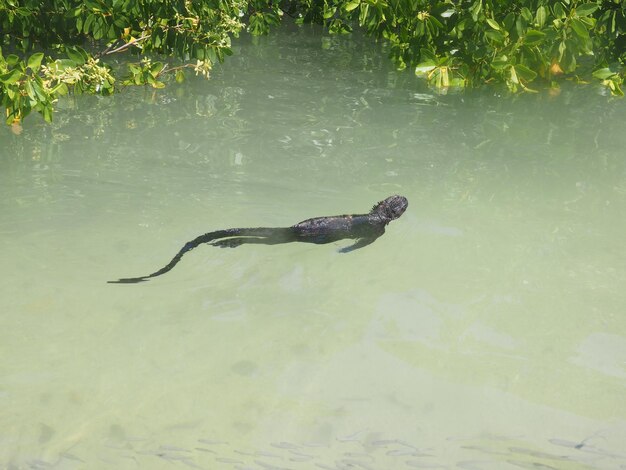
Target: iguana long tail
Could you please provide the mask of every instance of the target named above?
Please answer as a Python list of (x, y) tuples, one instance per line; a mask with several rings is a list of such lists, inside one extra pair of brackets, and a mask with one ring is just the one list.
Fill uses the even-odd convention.
[(157, 277), (170, 271), (180, 261), (184, 254), (202, 244), (223, 238), (240, 236), (263, 237), (271, 236), (281, 229), (273, 228), (237, 228), (214, 231), (201, 235), (186, 243), (182, 249), (177, 253), (167, 265), (155, 272), (145, 276), (130, 278), (122, 278), (115, 281), (107, 281), (110, 283), (137, 283), (146, 281), (150, 278)]

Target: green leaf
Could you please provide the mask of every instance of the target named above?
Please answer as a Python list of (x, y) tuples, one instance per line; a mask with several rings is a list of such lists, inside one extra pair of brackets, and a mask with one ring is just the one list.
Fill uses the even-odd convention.
[(536, 22), (539, 28), (541, 28), (545, 25), (547, 16), (547, 9), (545, 6), (541, 6), (537, 8), (536, 17)]
[(441, 11), (442, 8), (439, 8), (440, 13), (438, 14), (443, 18), (448, 18), (455, 14), (456, 12), (457, 11), (453, 8), (450, 8), (450, 6), (445, 4), (440, 6), (445, 6), (446, 8), (445, 10)]
[(131, 25), (129, 19), (124, 16), (120, 15), (119, 16), (115, 16), (113, 21), (114, 25), (121, 29), (125, 28)]
[(83, 25), (83, 31), (86, 35), (91, 33), (91, 27), (96, 18), (94, 14), (89, 14), (86, 19)]
[(567, 48), (566, 42), (565, 41), (561, 41), (559, 44), (558, 48), (559, 54), (559, 60), (561, 60)]
[(544, 39), (546, 35), (543, 32), (535, 30), (528, 30), (525, 35), (523, 39), (525, 44), (530, 45), (536, 45), (541, 43)]
[(606, 67), (601, 69), (595, 70), (592, 74), (592, 76), (598, 79), (603, 80), (604, 80), (616, 75), (616, 72), (612, 71), (610, 68)]
[(6, 57), (6, 62), (9, 67), (14, 67), (20, 62), (20, 58), (16, 55), (15, 54), (11, 54)]
[(354, 1), (350, 1), (344, 6), (345, 10), (349, 12), (352, 11), (357, 8), (360, 4), (360, 0), (352, 0)]
[(610, 80), (609, 81), (609, 87), (613, 95), (623, 97), (624, 93), (621, 88), (621, 83), (618, 81), (612, 79)]
[(160, 28), (156, 28), (153, 30), (152, 37), (152, 41), (155, 48), (158, 48), (162, 46), (164, 35), (164, 31)]
[(515, 26), (518, 37), (523, 37), (527, 28), (527, 22), (523, 15), (519, 15), (516, 19), (516, 21)]
[(560, 19), (564, 18), (566, 16), (564, 8), (561, 2), (556, 2), (554, 6), (553, 7), (553, 11), (555, 18)]
[(183, 71), (183, 70), (180, 69), (176, 71), (175, 78), (178, 83), (181, 83), (185, 81), (185, 75)]
[(116, 28), (114, 24), (109, 24), (106, 35), (107, 39), (112, 40), (116, 39), (118, 36), (117, 28)]
[(33, 70), (33, 72), (37, 72), (39, 69), (44, 55), (42, 52), (38, 52), (31, 55), (28, 60), (27, 65), (29, 68)]
[(494, 20), (490, 18), (486, 18), (487, 23), (495, 30), (499, 30), (498, 31), (501, 29), (498, 23)]
[(86, 7), (92, 10), (97, 11), (101, 11), (101, 8), (98, 2), (94, 0), (85, 0), (85, 3)]
[(489, 39), (498, 44), (503, 44), (505, 38), (503, 34), (499, 31), (491, 31), (491, 30), (485, 32), (485, 37), (486, 35)]
[(48, 101), (48, 98), (41, 84), (36, 81), (32, 81), (32, 87), (35, 94), (36, 98), (38, 101), (43, 103)]
[(24, 86), (28, 96), (33, 104), (36, 104), (36, 97), (35, 92), (33, 88), (31, 80), (27, 80)]
[(584, 17), (588, 16), (592, 14), (598, 9), (599, 5), (596, 3), (586, 3), (576, 7), (576, 14), (580, 17)]
[(512, 32), (513, 28), (515, 24), (515, 16), (511, 11), (510, 13), (506, 15), (503, 21), (504, 29), (509, 32)]
[(415, 74), (419, 76), (427, 75), (429, 73), (436, 68), (436, 64), (432, 61), (428, 60), (417, 65), (415, 69)]
[(521, 16), (528, 22), (532, 20), (532, 14), (530, 10), (526, 7), (523, 7), (521, 10)]
[(510, 69), (510, 78), (511, 82), (515, 84), (519, 84), (519, 80), (517, 75), (515, 67), (512, 66)]
[(57, 94), (62, 96), (68, 94), (69, 90), (66, 83), (61, 82), (56, 86), (50, 90), (51, 95), (55, 95)]
[[(73, 61), (77, 65), (83, 65), (86, 61), (86, 53), (81, 49), (77, 47), (70, 47), (66, 49), (66, 53), (69, 59)], [(83, 52), (81, 55), (81, 51)]]
[(435, 32), (435, 29), (443, 29), (444, 27), (443, 25), (438, 19), (431, 15), (427, 19), (428, 24), (430, 28), (433, 33)]
[(495, 69), (496, 70), (501, 70), (510, 64), (509, 58), (505, 55), (500, 55), (502, 56), (497, 56), (491, 63), (491, 67)]
[(571, 24), (572, 28), (577, 35), (581, 38), (584, 39), (589, 39), (589, 33), (587, 29), (583, 23), (577, 18), (571, 18)]
[(578, 55), (573, 53), (570, 45), (568, 41), (568, 51), (564, 54), (563, 59), (561, 64), (563, 69), (566, 73), (571, 73), (576, 69), (577, 65), (577, 59)]
[(451, 80), (450, 81), (450, 85), (451, 87), (460, 88), (464, 88), (466, 84), (466, 83), (465, 79), (460, 77), (455, 77)]
[(151, 66), (149, 72), (155, 79), (159, 74), (160, 74), (164, 67), (164, 64), (161, 62), (154, 62)]
[(104, 37), (105, 32), (104, 23), (101, 18), (96, 18), (94, 24), (92, 32), (93, 37), (95, 40), (99, 40)]
[(206, 51), (204, 47), (196, 47), (196, 45), (192, 45), (192, 53), (191, 55), (198, 60), (204, 60), (206, 56)]
[(479, 15), (482, 9), (482, 0), (476, 0), (470, 8), (470, 12), (473, 20), (477, 21)]
[(16, 69), (14, 69), (2, 75), (0, 75), (0, 82), (1, 82), (6, 85), (10, 85), (16, 83), (22, 75), (22, 72)]
[(519, 77), (528, 82), (529, 82), (533, 80), (537, 77), (537, 73), (526, 66), (522, 64), (517, 64), (516, 66), (515, 64), (515, 69), (518, 77)]
[(31, 16), (32, 14), (31, 10), (25, 7), (18, 7), (15, 11), (16, 14), (20, 16), (25, 18)]
[(11, 125), (15, 122), (19, 122), (20, 119), (17, 115), (17, 110), (13, 107), (10, 111), (8, 107), (7, 106), (7, 111), (6, 116), (7, 114), (6, 121), (5, 119), (6, 124)]
[(42, 115), (45, 121), (49, 123), (53, 120), (52, 119), (53, 109), (51, 105), (45, 105), (42, 111)]
[(433, 50), (428, 49), (424, 48), (420, 48), (420, 57), (423, 59), (422, 62), (423, 63), (431, 62), (436, 65), (438, 61), (437, 57)]

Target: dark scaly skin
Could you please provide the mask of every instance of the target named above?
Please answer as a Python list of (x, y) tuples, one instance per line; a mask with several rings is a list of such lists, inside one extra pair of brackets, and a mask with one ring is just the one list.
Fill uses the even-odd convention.
[(235, 228), (215, 231), (204, 234), (188, 242), (174, 257), (168, 264), (159, 270), (149, 275), (132, 278), (123, 278), (109, 283), (138, 283), (166, 273), (172, 269), (180, 260), (185, 253), (204, 243), (209, 243), (214, 246), (225, 247), (234, 247), (250, 243), (271, 245), (294, 242), (302, 242), (324, 244), (344, 239), (357, 239), (354, 244), (338, 250), (343, 253), (355, 250), (370, 244), (384, 234), (386, 225), (403, 214), (408, 205), (407, 199), (401, 196), (394, 195), (376, 204), (368, 214), (345, 215), (311, 218), (298, 223), (290, 227), (276, 228), (261, 227), (255, 228)]

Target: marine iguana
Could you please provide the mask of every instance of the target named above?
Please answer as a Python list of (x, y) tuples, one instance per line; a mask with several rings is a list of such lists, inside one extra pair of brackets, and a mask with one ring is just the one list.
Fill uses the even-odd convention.
[(225, 247), (235, 247), (248, 243), (265, 244), (270, 245), (294, 242), (302, 242), (324, 244), (344, 239), (357, 239), (354, 244), (338, 250), (343, 253), (352, 251), (370, 244), (383, 234), (388, 223), (402, 215), (408, 206), (408, 201), (404, 196), (394, 195), (374, 205), (370, 212), (366, 214), (343, 215), (312, 218), (300, 222), (290, 227), (270, 228), (266, 227), (250, 228), (234, 228), (214, 231), (201, 235), (185, 244), (182, 248), (166, 266), (151, 274), (144, 276), (132, 278), (124, 278), (108, 283), (138, 283), (169, 272), (181, 259), (185, 253), (204, 243), (209, 243), (214, 246)]

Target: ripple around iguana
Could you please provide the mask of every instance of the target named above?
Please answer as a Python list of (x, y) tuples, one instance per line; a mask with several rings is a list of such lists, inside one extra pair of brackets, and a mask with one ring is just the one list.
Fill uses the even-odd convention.
[(166, 266), (149, 275), (131, 278), (122, 278), (108, 283), (135, 283), (142, 282), (169, 272), (181, 259), (185, 253), (204, 243), (209, 243), (214, 246), (225, 247), (234, 247), (250, 243), (271, 245), (284, 243), (297, 242), (324, 244), (344, 239), (356, 239), (356, 243), (338, 250), (343, 253), (349, 252), (363, 247), (372, 243), (385, 232), (385, 226), (402, 215), (408, 206), (408, 201), (404, 196), (396, 195), (389, 197), (373, 206), (369, 213), (361, 214), (330, 216), (307, 219), (289, 227), (280, 227), (234, 228), (209, 232), (189, 241), (185, 245)]

